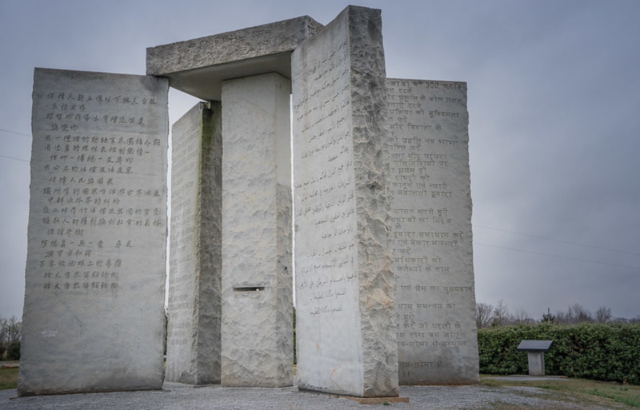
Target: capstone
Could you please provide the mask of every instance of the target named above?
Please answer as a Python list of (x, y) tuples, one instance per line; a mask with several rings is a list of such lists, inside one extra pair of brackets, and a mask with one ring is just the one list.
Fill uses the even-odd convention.
[(172, 87), (207, 101), (221, 99), (222, 81), (275, 72), (287, 78), (291, 78), (291, 53), (301, 42), (315, 34), (324, 26), (307, 16), (296, 18), (201, 38), (154, 47), (147, 49), (147, 74), (168, 77)]

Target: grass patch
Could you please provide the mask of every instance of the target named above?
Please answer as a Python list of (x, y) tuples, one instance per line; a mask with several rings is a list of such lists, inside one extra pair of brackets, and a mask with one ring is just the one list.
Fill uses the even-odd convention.
[(488, 378), (492, 376), (483, 375), (481, 378), (481, 384), (491, 387), (512, 386), (526, 386), (539, 388), (563, 393), (570, 397), (578, 398), (583, 395), (602, 398), (636, 408), (640, 408), (640, 386), (630, 385), (624, 385), (614, 382), (605, 382), (582, 379), (567, 379), (556, 381), (552, 379), (548, 379), (540, 381), (499, 380)]
[(4, 369), (0, 368), (0, 390), (15, 389), (17, 388), (18, 381), (18, 377), (19, 369)]

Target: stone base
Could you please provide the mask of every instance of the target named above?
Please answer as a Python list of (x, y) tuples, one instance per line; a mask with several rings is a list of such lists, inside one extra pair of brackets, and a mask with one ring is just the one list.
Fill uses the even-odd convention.
[(528, 352), (528, 356), (529, 374), (531, 376), (545, 376), (544, 353), (542, 352)]
[(377, 397), (365, 398), (349, 396), (338, 396), (341, 398), (347, 399), (359, 402), (361, 404), (372, 405), (388, 403), (409, 403), (409, 397)]

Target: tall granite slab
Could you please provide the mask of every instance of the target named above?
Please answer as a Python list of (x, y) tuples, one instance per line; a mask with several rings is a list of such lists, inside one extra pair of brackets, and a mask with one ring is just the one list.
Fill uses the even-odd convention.
[(280, 387), (293, 385), (292, 273), (291, 258), (292, 238), (291, 211), (290, 81), (276, 73), (272, 73), (223, 82), (222, 88), (222, 125), (223, 141), (222, 174), (223, 183), (222, 210), (222, 386)]
[(294, 177), (296, 244), (295, 248), (297, 315), (297, 373), (299, 389), (363, 397), (398, 396), (397, 344), (395, 331), (394, 286), (389, 247), (389, 204), (387, 198), (383, 144), (386, 140), (383, 116), (386, 91), (380, 10), (349, 6), (321, 31), (298, 47), (292, 54)]
[(154, 47), (147, 49), (147, 74), (169, 77), (171, 87), (205, 100), (220, 100), (222, 83), (226, 80), (264, 74), (272, 72), (277, 73), (287, 78), (291, 77), (291, 53), (300, 43), (320, 30), (323, 26), (307, 15), (296, 18), (190, 40)]
[(166, 187), (168, 118), (167, 106), (168, 80), (151, 77), (42, 69), (35, 69), (33, 94), (30, 205), (22, 351), (18, 389), (19, 396), (102, 391), (161, 389), (164, 377), (163, 356), (165, 324), (164, 306), (166, 241)]
[(387, 113), (389, 130), (387, 152), (390, 164), (389, 189), (391, 199), (393, 268), (396, 279), (396, 299), (399, 375), (401, 384), (463, 384), (479, 382), (479, 364), (475, 315), (475, 297), (472, 243), (470, 180), (468, 142), (467, 83), (457, 82), (387, 79)]
[(166, 381), (200, 385), (220, 382), (221, 252), (222, 170), (221, 103), (198, 103), (172, 126), (172, 178), (170, 256)]

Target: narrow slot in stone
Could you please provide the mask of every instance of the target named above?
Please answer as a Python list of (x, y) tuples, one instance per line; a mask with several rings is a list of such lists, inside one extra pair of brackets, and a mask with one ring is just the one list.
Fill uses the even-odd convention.
[(243, 287), (234, 287), (233, 290), (239, 292), (248, 292), (252, 291), (257, 292), (262, 291), (266, 288), (263, 286), (247, 286)]

